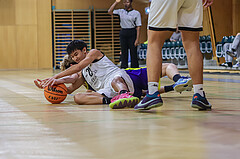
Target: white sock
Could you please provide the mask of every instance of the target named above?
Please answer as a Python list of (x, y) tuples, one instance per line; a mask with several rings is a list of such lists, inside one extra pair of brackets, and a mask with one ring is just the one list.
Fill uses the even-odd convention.
[(148, 82), (148, 90), (150, 95), (154, 94), (157, 90), (158, 92), (158, 87), (159, 83), (157, 82)]
[(193, 85), (194, 90), (194, 94), (197, 93), (198, 93), (203, 97), (204, 96), (203, 91), (203, 84), (196, 84), (198, 85)]

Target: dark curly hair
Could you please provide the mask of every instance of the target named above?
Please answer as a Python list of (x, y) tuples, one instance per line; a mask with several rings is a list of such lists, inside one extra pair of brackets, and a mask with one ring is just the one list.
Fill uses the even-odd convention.
[(73, 40), (73, 41), (69, 43), (67, 47), (67, 51), (68, 55), (69, 55), (76, 50), (81, 50), (82, 51), (85, 46), (87, 50), (87, 45), (84, 41), (80, 40)]

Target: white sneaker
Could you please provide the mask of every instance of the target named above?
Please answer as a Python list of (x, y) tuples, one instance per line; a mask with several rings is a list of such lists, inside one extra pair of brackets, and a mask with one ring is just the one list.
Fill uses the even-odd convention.
[(234, 66), (233, 64), (233, 68), (236, 68), (240, 67), (240, 65), (238, 61)]

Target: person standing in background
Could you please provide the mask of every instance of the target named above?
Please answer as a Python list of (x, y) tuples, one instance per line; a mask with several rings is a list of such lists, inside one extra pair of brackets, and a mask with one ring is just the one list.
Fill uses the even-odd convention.
[(133, 9), (132, 6), (132, 0), (123, 0), (124, 9), (118, 9), (114, 10), (115, 6), (122, 0), (116, 0), (109, 9), (108, 12), (111, 15), (115, 14), (120, 16), (120, 24), (121, 28), (120, 35), (121, 55), (121, 68), (128, 68), (128, 49), (130, 49), (131, 63), (131, 67), (134, 68), (138, 68), (139, 66), (137, 54), (137, 46), (139, 43), (141, 23), (141, 15), (138, 11)]

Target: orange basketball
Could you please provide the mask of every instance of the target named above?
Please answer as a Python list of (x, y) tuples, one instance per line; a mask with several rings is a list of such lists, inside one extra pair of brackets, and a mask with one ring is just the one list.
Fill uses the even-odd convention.
[(58, 85), (57, 85), (45, 87), (44, 92), (45, 98), (50, 102), (53, 104), (58, 104), (65, 100), (65, 99), (67, 96), (67, 88), (64, 84), (60, 84)]

